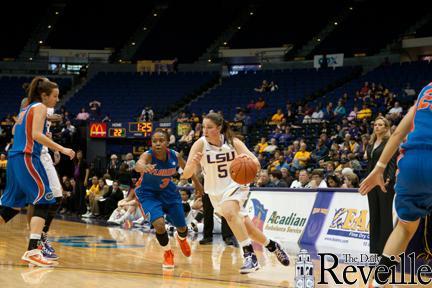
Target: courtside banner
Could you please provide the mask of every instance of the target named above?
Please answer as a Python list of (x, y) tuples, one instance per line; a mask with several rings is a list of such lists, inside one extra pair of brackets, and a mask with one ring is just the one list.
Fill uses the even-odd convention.
[(319, 192), (315, 201), (311, 216), (301, 240), (299, 244), (311, 244), (317, 247), (328, 248), (336, 248), (340, 250), (346, 250), (363, 252), (367, 253), (369, 250), (369, 212), (367, 198), (357, 193), (331, 192)]
[(256, 226), (269, 237), (284, 242), (297, 242), (302, 234), (312, 210), (317, 192), (312, 190), (307, 192), (290, 192), (278, 189), (273, 189), (257, 188), (252, 190), (247, 203), (246, 208), (250, 217)]

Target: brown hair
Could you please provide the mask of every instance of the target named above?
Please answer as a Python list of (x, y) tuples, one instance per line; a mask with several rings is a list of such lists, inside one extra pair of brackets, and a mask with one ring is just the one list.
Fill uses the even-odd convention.
[(26, 91), (28, 96), (28, 104), (30, 104), (34, 102), (42, 102), (42, 93), (45, 93), (46, 95), (50, 95), (53, 89), (58, 89), (58, 85), (54, 82), (51, 82), (48, 78), (40, 76), (36, 76), (38, 77), (33, 78), (27, 89), (23, 87)]
[(231, 129), (228, 122), (224, 120), (223, 116), (218, 113), (211, 112), (213, 113), (209, 113), (203, 118), (211, 120), (214, 124), (215, 124), (222, 127), (221, 132), (222, 133), (229, 144), (233, 145), (234, 132)]
[[(385, 126), (387, 129), (387, 133), (383, 136), (383, 140), (384, 142), (388, 140), (390, 138), (391, 134), (390, 128), (390, 124), (389, 120), (384, 117), (380, 116), (378, 116), (374, 121), (374, 123), (379, 120), (381, 120), (383, 121)], [(370, 139), (370, 145), (373, 145), (377, 139), (375, 132), (373, 132)]]

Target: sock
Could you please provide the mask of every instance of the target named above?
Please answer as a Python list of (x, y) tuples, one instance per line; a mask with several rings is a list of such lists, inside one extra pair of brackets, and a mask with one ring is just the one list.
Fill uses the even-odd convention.
[(247, 239), (242, 241), (239, 243), (242, 248), (242, 249), (245, 254), (248, 253), (254, 252), (254, 249), (253, 249), (251, 240), (248, 237)]
[(41, 235), (39, 234), (30, 234), (30, 238), (28, 247), (28, 251), (32, 250), (37, 249), (39, 241), (40, 241), (41, 237)]
[(165, 233), (161, 234), (156, 233), (156, 237), (159, 243), (165, 252), (166, 251), (171, 250), (171, 247), (169, 241), (168, 233), (165, 230)]
[(181, 240), (182, 240), (186, 239), (188, 232), (187, 228), (184, 232), (181, 232), (177, 230), (177, 237)]
[(277, 247), (276, 246), (276, 242), (272, 240), (269, 240), (267, 245), (266, 243), (265, 246), (268, 250), (268, 251), (273, 252), (275, 251)]

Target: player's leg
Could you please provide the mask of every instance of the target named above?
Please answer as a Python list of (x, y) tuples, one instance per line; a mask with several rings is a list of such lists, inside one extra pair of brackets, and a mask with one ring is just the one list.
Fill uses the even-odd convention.
[(188, 258), (191, 254), (191, 249), (189, 244), (187, 240), (188, 230), (184, 214), (184, 209), (182, 203), (178, 202), (176, 204), (166, 205), (167, 216), (168, 215), (176, 228), (176, 234), (175, 236), (180, 246), (182, 253)]
[(19, 212), (20, 211), (19, 208), (12, 208), (0, 205), (0, 224), (4, 224), (6, 223), (16, 216)]
[(5, 224), (13, 218), (20, 212), (20, 208), (12, 208), (15, 207), (22, 207), (19, 204), (25, 205), (25, 203), (20, 203), (16, 200), (23, 197), (21, 197), (22, 192), (20, 189), (16, 178), (17, 174), (16, 173), (20, 170), (15, 171), (16, 166), (15, 162), (14, 157), (11, 157), (7, 163), (6, 182), (6, 186), (4, 191), (0, 199), (0, 224)]
[(30, 222), (30, 238), (27, 253), (26, 251), (22, 257), (23, 260), (31, 264), (43, 267), (50, 267), (55, 265), (56, 263), (46, 259), (38, 248), (42, 232), (51, 205), (55, 204), (55, 200), (51, 191), (46, 173), (39, 159), (30, 155), (24, 155), (19, 163), (21, 172), (19, 182), (20, 189), (26, 194), (26, 203), (34, 203), (34, 212)]
[(162, 209), (162, 204), (159, 200), (152, 196), (152, 192), (146, 192), (136, 188), (135, 192), (138, 200), (138, 205), (141, 210), (143, 216), (149, 216), (149, 220), (154, 228), (156, 233), (156, 237), (158, 242), (164, 251), (164, 260), (162, 264), (163, 268), (174, 268), (174, 255), (171, 248), (169, 241), (169, 237), (165, 227), (164, 213)]
[(244, 274), (252, 272), (258, 270), (259, 266), (258, 261), (256, 256), (244, 222), (243, 217), (240, 213), (240, 206), (238, 201), (234, 200), (229, 200), (221, 203), (220, 208), (222, 215), (227, 221), (231, 229), (238, 241), (243, 250), (244, 262), (243, 266), (240, 269), (240, 273)]
[(248, 216), (245, 216), (244, 219), (245, 226), (251, 239), (266, 247), (269, 251), (275, 254), (278, 260), (282, 265), (287, 266), (291, 263), (288, 255), (286, 253), (282, 248), (280, 244), (266, 237), (264, 233), (256, 227)]

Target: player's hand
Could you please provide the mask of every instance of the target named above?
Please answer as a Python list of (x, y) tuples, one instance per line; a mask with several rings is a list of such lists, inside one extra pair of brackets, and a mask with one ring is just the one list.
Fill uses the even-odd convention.
[(71, 150), (73, 149), (68, 148), (64, 148), (59, 152), (67, 156), (70, 156), (68, 157), (72, 160), (75, 156), (75, 151)]
[(370, 192), (373, 188), (379, 185), (381, 189), (383, 192), (387, 192), (385, 186), (383, 174), (384, 170), (381, 168), (377, 168), (377, 167), (372, 170), (372, 172), (361, 182), (360, 186), (359, 191), (361, 195), (365, 195)]
[(194, 164), (200, 164), (200, 162), (203, 156), (202, 152), (197, 152), (193, 157), (192, 161), (193, 161)]
[(250, 158), (250, 156), (244, 153), (237, 155), (236, 159), (237, 158)]
[(153, 171), (155, 169), (156, 165), (157, 164), (145, 164), (140, 161), (139, 160), (136, 164), (135, 169), (137, 172), (142, 173), (149, 173)]

